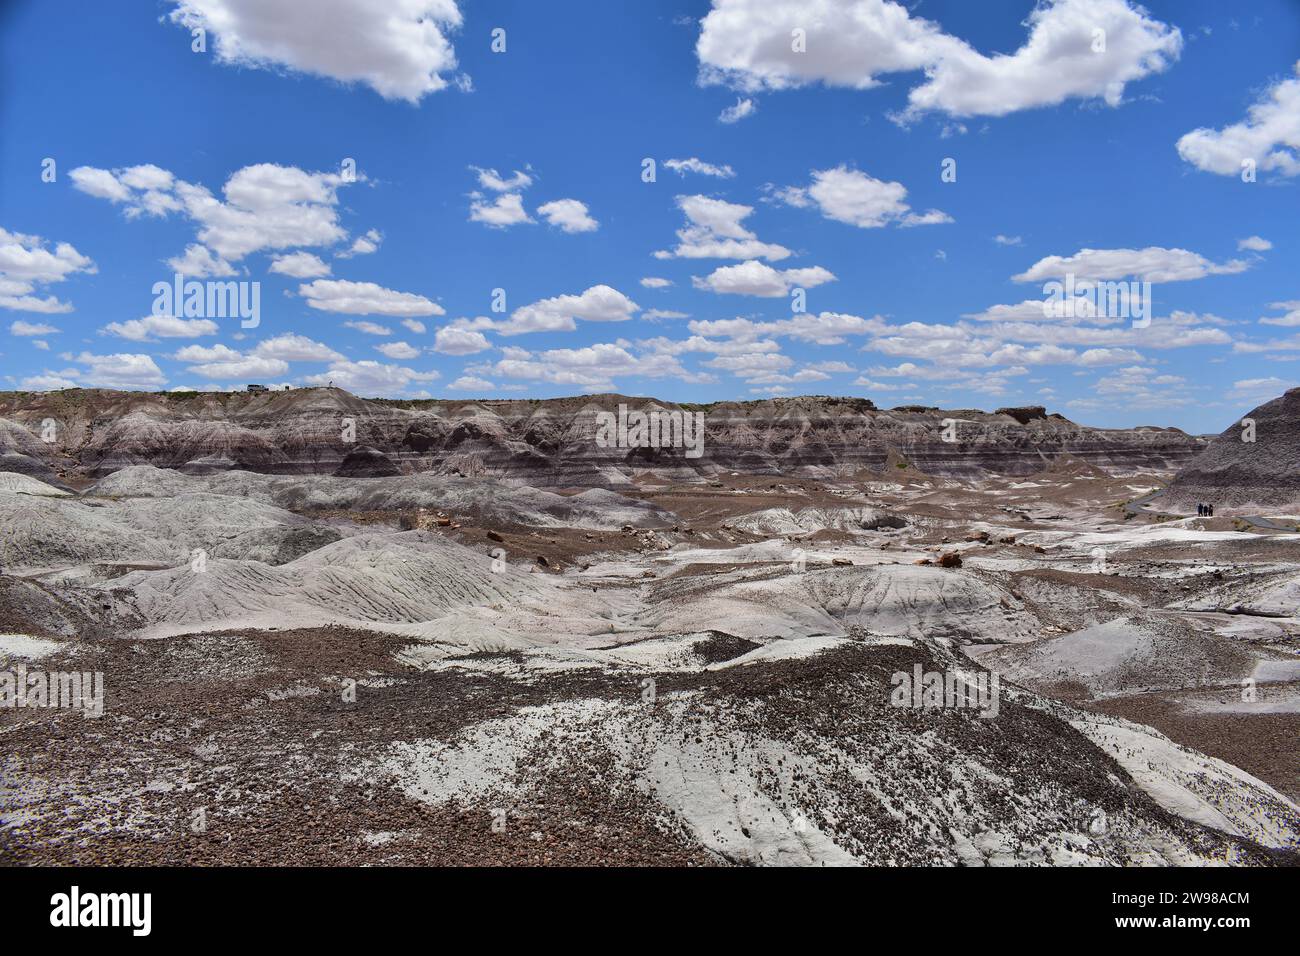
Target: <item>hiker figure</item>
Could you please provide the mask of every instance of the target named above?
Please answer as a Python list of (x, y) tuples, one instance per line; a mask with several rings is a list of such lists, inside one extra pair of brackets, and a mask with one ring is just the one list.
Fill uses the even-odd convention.
[(1204, 516), (1205, 512), (1205, 505), (1199, 502), (1197, 505), (1198, 512), (1198, 516)]
[(1214, 506), (1211, 504), (1207, 506), (1208, 508), (1208, 516), (1213, 518), (1214, 514)]

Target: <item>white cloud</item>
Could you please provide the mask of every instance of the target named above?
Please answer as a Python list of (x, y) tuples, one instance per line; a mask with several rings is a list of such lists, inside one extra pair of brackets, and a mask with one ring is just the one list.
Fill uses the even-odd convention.
[[(1029, 31), (1025, 44), (1011, 54), (983, 55), (960, 40), (943, 44), (936, 61), (926, 69), (926, 82), (909, 93), (909, 115), (934, 110), (957, 116), (1000, 116), (1021, 110), (1059, 104), (1069, 99), (1100, 99), (1113, 108), (1122, 104), (1126, 85), (1167, 69), (1180, 55), (1183, 41), (1179, 30), (1148, 16), (1145, 10), (1124, 0), (1050, 0), (1033, 8), (1026, 21)], [(1104, 41), (1104, 50), (1097, 49), (1098, 41)]]
[(711, 164), (694, 157), (684, 159), (669, 159), (664, 162), (665, 167), (683, 177), (689, 172), (719, 178), (733, 178), (736, 174), (730, 165), (717, 165)]
[(1245, 404), (1255, 404), (1279, 396), (1300, 383), (1276, 377), (1262, 377), (1235, 381), (1232, 388), (1223, 396), (1228, 400)]
[(1219, 130), (1200, 128), (1187, 133), (1177, 141), (1177, 150), (1182, 158), (1203, 171), (1234, 176), (1241, 174), (1244, 160), (1252, 160), (1258, 170), (1290, 177), (1300, 175), (1300, 76), (1300, 62), (1296, 63), (1297, 78), (1279, 80), (1248, 110), (1246, 119)]
[(50, 325), (41, 323), (34, 324), (21, 320), (15, 320), (10, 324), (9, 329), (11, 335), (23, 337), (56, 334), (62, 330)]
[(216, 380), (247, 379), (252, 380), (269, 378), (286, 374), (289, 368), (288, 364), (282, 360), (250, 356), (243, 356), (228, 361), (208, 363), (192, 366), (187, 369), (189, 373)]
[(457, 355), (472, 354), (486, 350), (491, 347), (486, 337), (481, 332), (450, 326), (438, 328), (435, 334), (435, 341), (434, 350), (442, 354)]
[(603, 284), (589, 288), (579, 295), (563, 295), (540, 300), (515, 310), (507, 320), (490, 322), (487, 326), (506, 336), (535, 332), (573, 331), (576, 327), (576, 320), (603, 322), (618, 322), (630, 320), (640, 307), (621, 292)]
[(75, 188), (89, 195), (124, 205), (124, 212), (129, 219), (141, 216), (164, 217), (183, 208), (182, 200), (175, 193), (176, 180), (171, 172), (151, 164), (146, 164), (112, 171), (88, 167), (73, 168), (69, 174)]
[(387, 336), (392, 334), (392, 330), (385, 326), (373, 322), (362, 320), (357, 321), (348, 321), (343, 323), (344, 327), (350, 328), (368, 335)]
[(1020, 236), (1010, 236), (999, 234), (993, 237), (994, 242), (1000, 245), (1009, 246), (1018, 246), (1022, 244), (1022, 240)]
[(184, 253), (180, 256), (170, 258), (165, 262), (173, 272), (193, 278), (226, 277), (235, 275), (236, 271), (232, 265), (202, 245), (191, 243), (186, 248)]
[[(1029, 12), (1025, 44), (1013, 52), (987, 56), (891, 0), (714, 0), (713, 9), (704, 19), (696, 50), (703, 84), (725, 84), (744, 91), (779, 90), (816, 83), (862, 90), (878, 85), (880, 74), (924, 71), (925, 81), (910, 91), (905, 119), (933, 109), (955, 116), (999, 115), (1076, 98), (1100, 98), (1113, 107), (1121, 103), (1126, 84), (1166, 69), (1181, 53), (1182, 37), (1178, 30), (1155, 20), (1123, 0), (1046, 0)], [(806, 31), (806, 52), (795, 51), (791, 35), (796, 27)], [(1094, 52), (1094, 30), (1104, 30), (1104, 52)]]
[[(24, 390), (41, 391), (49, 391), (80, 387), (79, 383), (73, 378), (65, 375), (59, 375), (51, 373), (47, 370), (44, 374), (23, 378), (20, 384)], [(78, 375), (81, 374), (76, 370), (70, 370)]]
[(214, 380), (246, 379), (251, 380), (270, 378), (286, 374), (289, 370), (288, 362), (283, 359), (264, 355), (242, 353), (221, 344), (210, 346), (187, 346), (179, 350), (174, 357), (178, 361), (191, 363), (186, 372)]
[(98, 355), (84, 352), (73, 358), (76, 363), (88, 367), (81, 375), (82, 384), (87, 385), (114, 388), (157, 388), (165, 384), (166, 378), (151, 356), (142, 354), (121, 353)]
[[(185, 182), (156, 167), (134, 167), (112, 171), (81, 167), (69, 173), (76, 188), (91, 195), (126, 203), (126, 214), (130, 218), (145, 212), (161, 216), (173, 211), (182, 212), (196, 224), (198, 244), (188, 247), (185, 254), (170, 261), (174, 268), (184, 267), (193, 275), (229, 275), (233, 270), (230, 264), (258, 251), (332, 245), (347, 236), (337, 221), (337, 189), (347, 182), (340, 173), (307, 172), (298, 168), (264, 163), (243, 167), (232, 174), (223, 187), (224, 201), (218, 199), (205, 187)], [(104, 187), (107, 177), (112, 177), (128, 192), (126, 200), (114, 199)], [(157, 188), (143, 189), (130, 185), (153, 182)], [(142, 176), (139, 169), (155, 171)]]
[(455, 0), (329, 0), (328, 5), (303, 4), (294, 0), (179, 0), (170, 19), (188, 29), (203, 27), (214, 40), (217, 61), (240, 68), (286, 69), (326, 77), (348, 84), (365, 84), (384, 98), (416, 103), (427, 94), (446, 88), (457, 65), (455, 52), (446, 35), (462, 26), (462, 17)]
[(98, 271), (93, 261), (80, 253), (70, 243), (60, 242), (50, 251), (44, 239), (39, 236), (10, 232), (0, 227), (0, 307), (21, 311), (49, 314), (71, 312), (73, 307), (52, 295), (40, 298), (33, 294), (37, 286), (61, 282), (80, 272), (92, 274)]
[(1051, 256), (1041, 259), (1023, 273), (1012, 277), (1015, 282), (1033, 282), (1062, 278), (1067, 275), (1096, 280), (1132, 277), (1157, 283), (1198, 279), (1209, 275), (1241, 273), (1250, 267), (1243, 259), (1217, 264), (1196, 253), (1177, 248), (1147, 247), (1142, 249), (1112, 249), (1108, 250), (1082, 249), (1071, 257)]
[(538, 207), (537, 212), (546, 219), (549, 224), (558, 228), (567, 233), (578, 233), (594, 231), (600, 224), (589, 215), (588, 207), (582, 202), (575, 199), (560, 199), (548, 202)]
[[(1104, 309), (1098, 310), (1094, 297), (1079, 295), (1072, 298), (1058, 301), (1046, 299), (1033, 299), (1014, 304), (995, 304), (981, 312), (964, 314), (963, 318), (985, 322), (1016, 322), (1037, 323), (1058, 320), (1075, 320), (1086, 321), (1092, 324), (1113, 325), (1127, 320), (1117, 316), (1107, 316)], [(1123, 292), (1117, 302), (1122, 303), (1127, 302), (1127, 294)]]
[(1281, 310), (1285, 313), (1280, 316), (1266, 316), (1259, 319), (1259, 324), (1286, 327), (1293, 327), (1300, 326), (1300, 299), (1270, 303), (1269, 308), (1277, 310)]
[(914, 213), (905, 201), (907, 190), (901, 183), (882, 181), (860, 171), (842, 165), (831, 169), (812, 171), (812, 184), (807, 187), (790, 187), (775, 191), (775, 197), (786, 204), (802, 208), (815, 204), (826, 218), (863, 228), (879, 228), (891, 223), (906, 226), (951, 223), (953, 218), (938, 210), (931, 210), (923, 214)]
[(742, 221), (752, 214), (753, 207), (700, 195), (685, 195), (676, 197), (676, 202), (687, 218), (687, 225), (676, 232), (680, 243), (671, 251), (660, 251), (653, 253), (658, 259), (683, 258), (766, 259), (770, 261), (782, 260), (792, 254), (790, 250), (782, 246), (759, 241), (755, 234), (742, 225)]
[(1104, 348), (1095, 348), (1085, 350), (1079, 355), (1078, 364), (1087, 367), (1111, 365), (1127, 362), (1141, 361), (1141, 355), (1132, 349)]
[(1264, 252), (1272, 249), (1272, 243), (1268, 240), (1258, 236), (1251, 236), (1237, 241), (1237, 247), (1239, 251), (1247, 251)]
[(707, 382), (713, 380), (711, 376), (687, 372), (674, 356), (658, 353), (635, 356), (624, 345), (601, 343), (577, 349), (554, 349), (534, 354), (522, 348), (508, 348), (500, 361), (475, 370), (517, 380), (550, 382), (557, 385), (577, 387), (586, 392), (609, 391), (616, 389), (614, 378), (632, 376), (651, 378), (673, 377), (688, 382)]
[(489, 391), (495, 389), (495, 385), (491, 382), (482, 378), (471, 376), (461, 376), (447, 385), (447, 389), (456, 390)]
[(317, 362), (342, 360), (343, 356), (327, 346), (303, 336), (291, 333), (286, 333), (258, 343), (251, 353), (255, 357), (293, 361), (306, 361)]
[(138, 319), (109, 323), (101, 331), (106, 334), (137, 342), (151, 342), (161, 338), (194, 338), (217, 334), (219, 329), (215, 322), (205, 319), (184, 319), (169, 315), (151, 315)]
[(323, 385), (332, 382), (336, 386), (361, 395), (401, 394), (406, 392), (415, 384), (433, 381), (440, 377), (437, 371), (422, 372), (403, 366), (393, 365), (370, 360), (356, 361), (343, 361), (332, 364), (326, 372), (306, 377), (304, 381), (308, 384)]
[[(1134, 365), (1118, 369), (1096, 381), (1092, 387), (1101, 400), (1091, 407), (1171, 408), (1185, 406), (1194, 401), (1186, 392), (1186, 380), (1179, 376), (1160, 373), (1149, 367)], [(1072, 407), (1090, 407), (1087, 400), (1067, 402)]]
[(493, 201), (487, 202), (480, 198), (471, 202), (470, 220), (484, 223), (495, 228), (504, 228), (512, 225), (535, 222), (524, 209), (521, 195), (512, 193), (503, 193), (496, 196)]
[(734, 105), (724, 108), (718, 117), (719, 121), (725, 124), (734, 124), (748, 117), (757, 111), (757, 104), (753, 98), (739, 98)]
[(522, 171), (516, 170), (510, 178), (503, 177), (494, 169), (486, 169), (472, 166), (468, 167), (476, 173), (481, 186), (494, 192), (519, 192), (532, 185), (533, 180), (530, 175)]
[[(770, 343), (770, 348), (765, 347), (759, 336), (787, 337), (821, 345), (838, 345), (846, 342), (846, 337), (882, 333), (889, 327), (881, 317), (866, 319), (850, 314), (823, 312), (819, 314), (800, 313), (783, 320), (760, 322), (742, 318), (722, 320), (697, 320), (689, 323), (689, 329), (699, 336), (726, 336), (738, 346), (730, 351), (776, 351), (776, 343)], [(837, 366), (845, 363), (828, 362), (813, 366), (824, 371), (835, 371)], [(718, 351), (716, 344), (710, 341), (708, 350)]]
[(418, 320), (408, 318), (401, 320), (400, 324), (412, 332), (418, 334), (426, 334), (426, 325)]
[(75, 188), (89, 195), (116, 203), (130, 201), (132, 197), (132, 190), (113, 173), (107, 170), (91, 167), (79, 167), (71, 170), (69, 176)]
[(912, 383), (892, 385), (875, 381), (865, 376), (859, 376), (852, 384), (875, 391), (897, 391), (912, 387)]
[(747, 379), (766, 378), (787, 368), (794, 363), (790, 358), (779, 353), (769, 352), (752, 352), (718, 356), (703, 363), (706, 366), (729, 372), (739, 377)]
[(441, 306), (418, 294), (394, 291), (370, 282), (319, 279), (300, 286), (298, 292), (312, 308), (332, 312), (359, 315), (383, 315), (401, 317), (435, 315), (442, 315), (446, 312)]
[(643, 287), (655, 289), (667, 288), (673, 285), (672, 281), (668, 279), (659, 277), (644, 277), (639, 281)]
[(314, 254), (302, 251), (274, 257), (269, 269), (270, 272), (301, 279), (316, 278), (325, 276), (330, 274), (330, 266)]
[(372, 254), (377, 251), (381, 244), (383, 239), (382, 233), (372, 228), (362, 235), (357, 237), (348, 249), (336, 253), (336, 258), (350, 258), (355, 256)]
[(777, 270), (754, 259), (736, 265), (719, 267), (706, 277), (692, 277), (695, 288), (714, 292), (767, 297), (778, 297), (787, 295), (793, 287), (811, 288), (835, 280), (835, 275), (820, 266), (799, 269)]
[(419, 357), (422, 351), (403, 341), (389, 343), (385, 343), (375, 346), (376, 350), (388, 358), (396, 360), (411, 360)]

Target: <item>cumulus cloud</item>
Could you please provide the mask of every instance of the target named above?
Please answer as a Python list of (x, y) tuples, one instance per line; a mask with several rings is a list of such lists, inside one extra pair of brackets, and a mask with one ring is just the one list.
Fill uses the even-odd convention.
[(270, 272), (301, 279), (316, 278), (325, 276), (330, 274), (330, 266), (313, 253), (301, 251), (275, 257), (269, 268)]
[(693, 277), (693, 284), (698, 289), (721, 293), (768, 297), (786, 296), (794, 287), (811, 288), (835, 280), (834, 274), (819, 266), (798, 269), (778, 270), (756, 260), (749, 260), (736, 265), (720, 267), (705, 277)]
[(502, 228), (523, 223), (535, 222), (527, 213), (523, 206), (522, 196), (515, 193), (501, 193), (490, 201), (478, 197), (472, 201), (469, 219), (497, 228)]
[(909, 92), (909, 115), (935, 110), (956, 116), (1000, 116), (1026, 109), (1059, 104), (1069, 99), (1099, 99), (1114, 108), (1122, 104), (1126, 85), (1167, 69), (1181, 54), (1183, 39), (1179, 30), (1150, 17), (1143, 8), (1123, 0), (1050, 0), (1033, 8), (1026, 21), (1029, 33), (1024, 44), (1012, 54), (985, 56), (960, 40), (943, 44), (936, 61), (926, 69), (926, 82)]
[(336, 258), (350, 258), (355, 256), (372, 254), (377, 251), (382, 242), (383, 237), (379, 230), (372, 228), (362, 235), (357, 237), (348, 249), (336, 253)]
[(655, 251), (654, 256), (659, 259), (682, 258), (764, 259), (771, 261), (781, 260), (791, 255), (790, 250), (780, 245), (761, 242), (756, 235), (741, 223), (753, 213), (753, 207), (701, 195), (682, 195), (676, 197), (676, 203), (687, 218), (687, 226), (677, 231), (679, 243), (672, 251)]
[(495, 385), (491, 382), (483, 378), (467, 375), (463, 375), (454, 380), (446, 386), (450, 390), (489, 391), (495, 389)]
[(141, 216), (161, 217), (183, 209), (183, 202), (175, 192), (176, 180), (171, 172), (150, 163), (111, 171), (92, 167), (79, 167), (71, 170), (69, 176), (75, 188), (86, 194), (118, 204), (123, 204), (125, 214), (129, 219)]
[(375, 346), (376, 350), (388, 358), (396, 360), (411, 360), (420, 356), (421, 350), (404, 341), (399, 341), (390, 343), (385, 343)]
[(219, 328), (215, 322), (205, 319), (184, 319), (169, 315), (150, 315), (142, 318), (120, 322), (112, 322), (102, 328), (102, 333), (137, 342), (151, 342), (163, 338), (194, 338), (217, 334)]
[(484, 351), (490, 348), (490, 344), (485, 336), (481, 332), (452, 326), (438, 328), (435, 334), (435, 341), (434, 350), (442, 354), (457, 355), (473, 354)]
[(21, 320), (15, 320), (10, 324), (9, 329), (11, 335), (23, 337), (55, 334), (61, 332), (57, 327), (42, 323), (31, 323)]
[(1063, 278), (1069, 274), (1092, 280), (1111, 280), (1131, 277), (1152, 282), (1168, 282), (1192, 280), (1211, 275), (1240, 273), (1249, 268), (1249, 262), (1240, 259), (1217, 264), (1196, 253), (1177, 248), (1147, 247), (1142, 249), (1082, 249), (1071, 257), (1051, 256), (1041, 259), (1024, 272), (1012, 277), (1016, 282), (1032, 282)]
[(1251, 236), (1237, 241), (1237, 247), (1239, 251), (1245, 251), (1264, 252), (1272, 249), (1272, 243), (1268, 240), (1258, 236)]
[(129, 389), (162, 387), (167, 380), (152, 357), (146, 354), (120, 353), (100, 355), (83, 352), (71, 359), (76, 363), (87, 368), (79, 374), (82, 385)]
[[(881, 317), (866, 318), (848, 314), (824, 312), (819, 314), (801, 313), (786, 319), (771, 321), (757, 321), (744, 318), (692, 321), (688, 327), (693, 334), (689, 339), (677, 341), (655, 339), (646, 344), (656, 350), (674, 354), (686, 352), (711, 352), (718, 355), (738, 355), (781, 351), (775, 339), (790, 338), (821, 346), (843, 345), (849, 337), (881, 334), (889, 327)], [(824, 372), (853, 370), (842, 361), (814, 363), (811, 367)]]
[(408, 367), (367, 360), (353, 362), (345, 360), (332, 364), (326, 372), (305, 377), (304, 382), (314, 385), (324, 385), (331, 382), (336, 386), (361, 395), (393, 395), (406, 393), (416, 384), (434, 381), (441, 376), (435, 371), (418, 371)]
[(252, 380), (284, 375), (289, 371), (288, 361), (265, 355), (245, 354), (221, 344), (212, 346), (188, 346), (179, 350), (175, 356), (176, 360), (190, 364), (187, 372), (212, 380), (248, 379)]
[[(1024, 109), (1057, 104), (1071, 98), (1100, 99), (1112, 106), (1120, 105), (1127, 84), (1164, 70), (1181, 55), (1181, 32), (1146, 15), (1142, 9), (1123, 0), (1046, 0), (1029, 12), (1025, 42), (1012, 53), (986, 56), (932, 22), (915, 16), (894, 0), (714, 0), (712, 11), (704, 18), (696, 49), (702, 83), (727, 85), (745, 92), (786, 89), (816, 83), (862, 90), (878, 85), (883, 74), (924, 71), (925, 81), (911, 90), (903, 120), (934, 110), (954, 116), (998, 116)], [(796, 50), (791, 31), (804, 30), (804, 51)]]
[(187, 29), (202, 28), (215, 40), (215, 56), (220, 63), (243, 68), (284, 69), (326, 77), (348, 84), (365, 84), (384, 98), (417, 103), (426, 95), (446, 88), (458, 62), (447, 35), (462, 26), (462, 17), (455, 0), (330, 0), (325, 5), (300, 3), (295, 0), (179, 0), (169, 18)]
[(723, 123), (729, 125), (734, 124), (752, 115), (757, 109), (757, 104), (753, 98), (739, 98), (734, 105), (724, 108), (719, 115), (718, 120)]
[(549, 224), (558, 228), (567, 233), (578, 233), (594, 231), (599, 227), (599, 222), (590, 216), (587, 205), (575, 199), (560, 199), (548, 202), (538, 207), (537, 211)]
[(1232, 388), (1226, 392), (1224, 397), (1228, 400), (1244, 404), (1258, 404), (1278, 396), (1300, 384), (1295, 381), (1274, 376), (1236, 380)]
[(685, 159), (669, 159), (664, 162), (665, 167), (683, 177), (688, 173), (692, 173), (720, 178), (732, 178), (736, 175), (731, 165), (716, 165), (708, 163), (696, 157), (692, 157)]
[(70, 369), (61, 374), (52, 373), (47, 370), (39, 375), (26, 377), (21, 380), (20, 385), (24, 390), (41, 391), (48, 391), (81, 387), (76, 379), (80, 374), (79, 370)]
[(1259, 318), (1259, 323), (1265, 325), (1288, 327), (1300, 326), (1300, 299), (1270, 303), (1268, 308), (1276, 310), (1282, 310), (1284, 314), (1277, 316), (1267, 316)]
[(493, 329), (503, 335), (510, 336), (534, 332), (573, 331), (577, 320), (600, 322), (618, 322), (630, 320), (640, 307), (621, 292), (604, 284), (589, 288), (579, 295), (564, 295), (543, 299), (516, 309), (507, 320), (480, 320), (480, 326)]
[(673, 285), (672, 281), (668, 279), (660, 277), (644, 277), (639, 281), (643, 287), (657, 289), (669, 287)]
[(660, 353), (635, 355), (624, 346), (612, 343), (601, 343), (577, 349), (554, 349), (536, 353), (513, 347), (505, 349), (502, 360), (473, 371), (516, 380), (547, 382), (591, 392), (616, 390), (615, 379), (626, 377), (664, 378), (671, 377), (690, 382), (710, 382), (713, 377), (689, 372), (673, 356)]
[(1256, 169), (1289, 177), (1300, 175), (1300, 62), (1296, 63), (1297, 78), (1282, 79), (1272, 86), (1249, 108), (1245, 119), (1221, 129), (1199, 128), (1184, 135), (1177, 141), (1177, 150), (1182, 159), (1204, 171), (1224, 175), (1240, 175), (1245, 161), (1253, 161)]
[(826, 218), (863, 228), (879, 228), (892, 223), (903, 226), (951, 223), (953, 218), (937, 209), (922, 214), (914, 213), (905, 201), (907, 190), (901, 183), (879, 180), (863, 172), (842, 166), (812, 172), (812, 183), (806, 187), (789, 187), (773, 192), (777, 200), (801, 208), (816, 205)]
[(298, 292), (310, 307), (324, 311), (360, 315), (383, 315), (399, 317), (414, 316), (441, 315), (446, 312), (441, 306), (418, 294), (395, 291), (370, 282), (319, 279), (300, 286)]
[[(1186, 392), (1186, 380), (1179, 376), (1159, 372), (1153, 368), (1137, 365), (1131, 365), (1117, 370), (1098, 379), (1093, 386), (1094, 393), (1102, 400), (1098, 403), (1090, 403), (1092, 407), (1114, 407), (1120, 404), (1127, 407), (1150, 408), (1178, 407), (1190, 404), (1193, 400)], [(1066, 403), (1074, 407), (1091, 407), (1086, 404), (1077, 401)]]
[[(144, 214), (162, 216), (178, 211), (196, 224), (198, 242), (188, 246), (184, 254), (168, 261), (173, 269), (192, 276), (218, 276), (234, 274), (233, 264), (256, 252), (332, 245), (347, 237), (337, 220), (337, 189), (350, 181), (340, 173), (310, 172), (297, 168), (264, 163), (244, 167), (232, 174), (223, 187), (224, 200), (218, 199), (205, 187), (180, 180), (167, 171), (152, 166), (110, 170), (80, 167), (69, 172), (75, 188), (85, 193), (122, 204), (129, 219)], [(110, 178), (122, 188), (118, 191), (107, 186)]]
[(1080, 295), (1059, 300), (1043, 299), (1032, 299), (1013, 304), (996, 304), (980, 312), (963, 314), (963, 318), (985, 322), (1021, 322), (1034, 323), (1044, 321), (1075, 320), (1098, 325), (1111, 325), (1130, 320), (1121, 316), (1122, 309), (1117, 307), (1126, 303), (1128, 298), (1126, 290), (1121, 290), (1117, 302), (1116, 315), (1107, 315), (1105, 307), (1099, 309), (1095, 297)]
[(287, 333), (263, 341), (257, 344), (251, 354), (257, 357), (287, 361), (300, 361), (319, 362), (340, 360), (344, 358), (328, 346), (297, 334)]
[(348, 321), (343, 323), (344, 327), (353, 329), (364, 334), (379, 336), (387, 336), (392, 334), (392, 330), (386, 326), (371, 322), (362, 320), (360, 321)]
[(165, 262), (173, 272), (196, 279), (226, 277), (235, 275), (236, 271), (232, 264), (221, 258), (202, 245), (194, 243), (188, 245), (182, 255), (170, 258)]
[(21, 311), (49, 314), (71, 312), (73, 307), (50, 294), (42, 298), (35, 294), (37, 286), (59, 283), (78, 273), (95, 273), (97, 268), (91, 259), (81, 254), (70, 243), (60, 242), (50, 249), (46, 241), (38, 236), (12, 232), (0, 228), (0, 307)]
[(494, 169), (488, 169), (473, 166), (468, 167), (476, 173), (480, 186), (494, 192), (520, 192), (533, 184), (533, 178), (525, 171), (516, 170), (511, 177), (503, 177)]

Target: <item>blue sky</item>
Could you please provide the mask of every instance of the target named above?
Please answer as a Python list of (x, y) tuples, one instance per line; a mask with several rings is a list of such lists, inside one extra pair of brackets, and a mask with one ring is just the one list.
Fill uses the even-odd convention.
[[(0, 375), (6, 388), (241, 388), (246, 384), (339, 384), (365, 396), (544, 397), (613, 390), (687, 402), (831, 393), (955, 408), (1037, 403), (1092, 425), (1173, 424), (1195, 432), (1219, 431), (1245, 410), (1300, 382), (1300, 276), (1296, 257), (1300, 138), (1300, 3), (1090, 0), (890, 3), (886, 0), (683, 0), (638, 4), (451, 0), (190, 0), (172, 3), (12, 2), (1, 20)], [(260, 325), (203, 314), (155, 315), (153, 286), (180, 271), (198, 281), (260, 282)], [(1152, 283), (1150, 326), (1081, 306), (1046, 316), (1043, 284), (1074, 277)]]

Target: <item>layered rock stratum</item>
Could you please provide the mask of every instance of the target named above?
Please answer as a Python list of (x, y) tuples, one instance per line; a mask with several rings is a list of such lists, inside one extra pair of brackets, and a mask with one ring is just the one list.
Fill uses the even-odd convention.
[(1189, 511), (1199, 502), (1236, 508), (1260, 508), (1294, 511), (1300, 508), (1300, 388), (1295, 388), (1249, 412), (1211, 441), (1203, 451), (1180, 469), (1157, 504), (1162, 507), (1178, 507)]
[[(264, 393), (126, 392), (101, 389), (0, 393), (0, 449), (9, 470), (44, 478), (97, 478), (132, 465), (151, 465), (199, 475), (239, 469), (270, 474), (376, 477), (432, 471), (454, 476), (511, 478), (542, 486), (618, 486), (646, 473), (677, 481), (706, 480), (719, 474), (792, 475), (825, 478), (910, 467), (933, 476), (1033, 475), (1065, 455), (1118, 474), (1177, 469), (1202, 450), (1204, 441), (1174, 428), (1101, 429), (1078, 424), (1038, 406), (985, 411), (909, 406), (880, 410), (868, 399), (810, 396), (686, 406), (610, 394), (543, 400), (365, 400), (337, 388), (310, 388)], [(704, 413), (703, 454), (692, 458), (681, 448), (602, 447), (597, 440), (601, 413), (616, 414), (621, 405), (630, 411)]]

